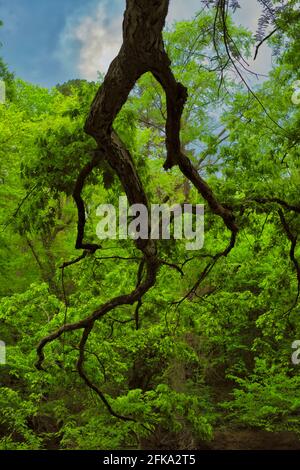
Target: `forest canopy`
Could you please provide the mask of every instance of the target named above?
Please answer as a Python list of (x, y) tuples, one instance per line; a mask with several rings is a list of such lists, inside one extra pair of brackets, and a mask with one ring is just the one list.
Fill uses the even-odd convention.
[[(76, 78), (49, 89), (24, 81), (0, 57), (0, 78), (6, 85), (6, 100), (0, 106), (0, 339), (6, 347), (6, 363), (0, 364), (0, 450), (42, 449), (188, 449), (219, 448), (218, 435), (235, 440), (237, 448), (251, 443), (239, 442), (243, 435), (287, 439), (290, 446), (300, 449), (300, 351), (300, 322), (299, 318), (300, 272), (299, 132), (300, 118), (300, 21), (299, 2), (261, 1), (263, 8), (256, 36), (233, 21), (236, 1), (199, 1), (199, 13), (190, 21), (177, 22), (164, 29), (168, 0), (128, 0), (124, 18), (122, 48), (105, 75), (94, 82)], [(118, 207), (120, 195), (133, 204), (204, 205), (204, 246), (189, 252), (183, 239), (97, 239), (98, 205), (109, 204)], [(264, 78), (248, 68), (248, 61), (260, 54), (265, 42), (272, 51), (272, 69)]]

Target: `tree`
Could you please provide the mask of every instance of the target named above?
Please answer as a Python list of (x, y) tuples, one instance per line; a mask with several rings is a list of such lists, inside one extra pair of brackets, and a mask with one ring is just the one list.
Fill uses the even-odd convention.
[[(299, 108), (291, 106), (291, 86), (297, 72), (297, 53), (291, 67), (290, 53), (297, 50), (297, 17), (292, 8), (279, 13), (281, 30), (288, 45), (287, 51), (279, 51), (275, 32), (269, 39), (277, 52), (277, 63), (269, 79), (253, 92), (232, 78), (243, 56), (249, 54), (251, 41), (248, 33), (235, 27), (226, 12), (227, 2), (218, 2), (212, 13), (199, 14), (193, 22), (180, 23), (171, 31), (161, 36), (169, 1), (128, 0), (124, 20), (123, 46), (97, 91), (96, 85), (75, 81), (50, 92), (18, 81), (15, 108), (10, 104), (4, 114), (10, 133), (19, 137), (17, 149), (6, 148), (11, 159), (5, 168), (5, 197), (11, 192), (22, 198), (13, 222), (22, 240), (26, 235), (41, 266), (35, 283), (30, 286), (30, 272), (25, 279), (29, 289), (2, 296), (1, 305), (2, 332), (13, 351), (14, 363), (7, 366), (2, 395), (2, 422), (12, 435), (2, 440), (2, 447), (116, 448), (133, 447), (193, 448), (212, 438), (213, 429), (221, 425), (257, 427), (271, 431), (299, 430), (297, 390), (299, 379), (290, 361), (290, 345), (299, 332), (298, 310), (299, 276), (297, 233), (299, 228), (297, 196), (298, 180), (298, 138)], [(125, 194), (130, 204), (166, 200), (207, 204), (205, 250), (187, 254), (182, 243), (172, 240), (104, 241), (101, 245), (92, 238), (95, 222), (94, 209), (101, 200), (116, 202), (120, 194)], [(221, 131), (205, 111), (211, 102), (218, 103)], [(78, 218), (76, 248), (83, 251), (77, 259), (72, 249), (76, 210)], [(21, 167), (21, 176), (16, 184), (13, 162)], [(38, 367), (45, 371), (34, 370), (35, 348), (38, 341)], [(99, 396), (105, 407), (94, 401), (89, 388)], [(14, 377), (22, 382), (22, 390), (15, 387)], [(85, 115), (96, 92), (86, 122)], [(178, 82), (182, 77), (189, 90)], [(165, 140), (166, 155), (161, 156)], [(73, 373), (75, 362), (79, 376)], [(76, 208), (71, 204), (72, 193)]]

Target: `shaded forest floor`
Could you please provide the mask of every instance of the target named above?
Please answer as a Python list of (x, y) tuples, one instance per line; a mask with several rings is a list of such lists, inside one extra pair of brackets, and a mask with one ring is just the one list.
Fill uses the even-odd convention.
[(208, 450), (300, 450), (300, 441), (296, 434), (291, 432), (280, 432), (276, 433), (259, 430), (247, 430), (224, 430), (216, 431), (215, 434), (214, 440), (209, 443), (203, 443), (203, 447), (199, 449)]
[(181, 443), (173, 436), (163, 436), (163, 434), (153, 436), (148, 440), (142, 441), (142, 449), (147, 450), (179, 450), (194, 449), (206, 451), (207, 450), (300, 450), (300, 440), (296, 433), (287, 431), (279, 432), (270, 432), (258, 429), (250, 428), (244, 428), (230, 427), (226, 429), (224, 427), (214, 430), (214, 437), (212, 441), (205, 441), (194, 443), (186, 437)]

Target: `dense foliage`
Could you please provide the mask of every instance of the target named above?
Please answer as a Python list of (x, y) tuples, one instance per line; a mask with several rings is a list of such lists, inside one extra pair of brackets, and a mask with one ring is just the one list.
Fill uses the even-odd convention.
[[(160, 258), (168, 262), (160, 268), (157, 283), (145, 296), (140, 305), (118, 307), (96, 323), (86, 347), (88, 373), (102, 390), (115, 413), (134, 419), (122, 420), (112, 416), (76, 373), (79, 333), (70, 332), (45, 347), (44, 372), (35, 369), (37, 345), (42, 338), (67, 322), (83, 319), (104, 302), (135, 287), (140, 254), (131, 240), (103, 240), (102, 249), (63, 269), (62, 264), (79, 256), (75, 246), (77, 215), (72, 193), (78, 172), (91, 158), (95, 150), (95, 142), (84, 133), (84, 122), (98, 84), (75, 80), (48, 90), (15, 78), (0, 60), (0, 76), (7, 84), (7, 101), (0, 106), (0, 255), (0, 338), (7, 345), (7, 364), (0, 366), (0, 448), (5, 449), (69, 449), (168, 448), (196, 448), (202, 441), (210, 441), (218, 429), (260, 429), (272, 432), (289, 431), (300, 434), (299, 366), (291, 362), (292, 343), (300, 337), (298, 294), (300, 278), (298, 260), (297, 234), (300, 228), (298, 190), (300, 181), (299, 146), (300, 105), (292, 103), (293, 85), (299, 77), (299, 15), (292, 10), (282, 14), (280, 42), (275, 34), (268, 42), (275, 52), (273, 68), (268, 78), (254, 83), (250, 76), (251, 92), (241, 80), (226, 53), (221, 32), (213, 31), (213, 14), (200, 13), (193, 21), (178, 23), (164, 35), (174, 72), (189, 90), (181, 131), (182, 145), (201, 175), (205, 177), (221, 202), (235, 212), (240, 231), (235, 246), (227, 256), (218, 259), (201, 282), (197, 282), (209, 260), (227, 246), (230, 233), (205, 205), (205, 244), (200, 251), (187, 252), (184, 241), (161, 240), (158, 244)], [(115, 128), (131, 152), (150, 201), (154, 203), (204, 203), (176, 167), (167, 172), (163, 172), (164, 146), (165, 98), (160, 87), (151, 75), (144, 75), (115, 121)], [(96, 242), (97, 206), (101, 203), (117, 204), (123, 189), (110, 168), (103, 163), (94, 172), (84, 190), (87, 217), (86, 238)], [(237, 49), (248, 59), (253, 41), (251, 34), (228, 21), (228, 29)], [(219, 46), (216, 58), (212, 38), (213, 34)]]

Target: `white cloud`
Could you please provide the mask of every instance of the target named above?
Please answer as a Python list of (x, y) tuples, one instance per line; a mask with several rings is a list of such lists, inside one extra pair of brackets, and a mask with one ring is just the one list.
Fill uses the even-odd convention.
[[(105, 73), (110, 63), (118, 52), (121, 45), (122, 37), (122, 21), (125, 4), (124, 0), (105, 1), (99, 0), (98, 5), (92, 15), (88, 15), (82, 16), (82, 11), (69, 18), (66, 23), (65, 27), (60, 36), (59, 45), (59, 49), (55, 54), (67, 68), (74, 68), (74, 60), (76, 63), (76, 72), (80, 78), (84, 78), (90, 80), (96, 80), (98, 71)], [(201, 7), (201, 0), (188, 0), (184, 2), (181, 0), (171, 0), (167, 21), (170, 23), (177, 20), (190, 19)], [(115, 3), (119, 7), (119, 15), (112, 17), (108, 15), (111, 3)]]
[(96, 8), (92, 15), (80, 17), (80, 19), (74, 18), (69, 19), (60, 37), (60, 44), (59, 57), (65, 63), (74, 60), (74, 54), (76, 55), (75, 59), (77, 62), (76, 67), (80, 78), (84, 78), (90, 80), (96, 80), (98, 71), (106, 72), (111, 61), (117, 54), (120, 48), (122, 35), (122, 14), (113, 18), (108, 17), (108, 2), (101, 2)]

